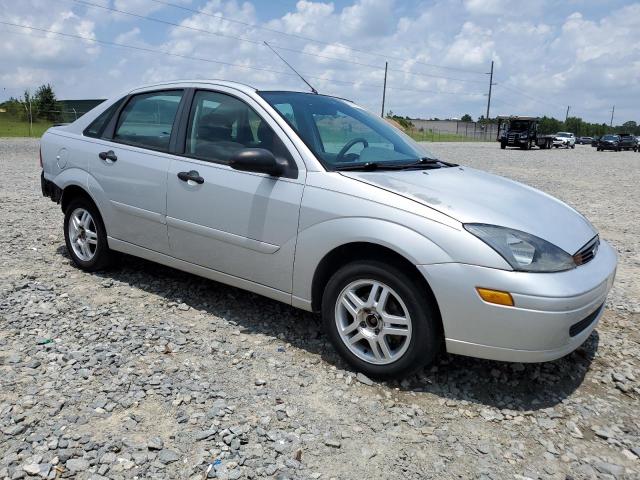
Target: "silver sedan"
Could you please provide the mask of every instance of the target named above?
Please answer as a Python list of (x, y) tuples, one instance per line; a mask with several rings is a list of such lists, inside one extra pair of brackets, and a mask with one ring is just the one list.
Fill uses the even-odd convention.
[(599, 322), (616, 271), (616, 254), (585, 217), (569, 206), (533, 188), (468, 167), (440, 160), (394, 127), (351, 102), (334, 97), (297, 92), (263, 91), (237, 83), (214, 81), (161, 83), (123, 92), (70, 125), (49, 128), (41, 140), (42, 193), (62, 205), (66, 244), (75, 265), (89, 272), (107, 267), (114, 251), (128, 253), (276, 299), (302, 309), (321, 312), (327, 334), (342, 357), (356, 369), (380, 378), (404, 375), (431, 361), (442, 348), (452, 353), (506, 361), (539, 362), (562, 357), (582, 344)]

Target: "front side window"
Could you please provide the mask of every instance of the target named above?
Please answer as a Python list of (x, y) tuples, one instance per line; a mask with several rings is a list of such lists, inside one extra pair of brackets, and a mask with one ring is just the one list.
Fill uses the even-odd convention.
[(372, 163), (381, 164), (404, 164), (418, 161), (424, 158), (435, 158), (432, 154), (405, 135), (394, 128), (386, 121), (347, 101), (328, 96), (295, 92), (258, 92), (294, 128), (300, 137), (322, 163), (330, 170), (339, 169), (344, 166)]
[(114, 140), (131, 145), (162, 151), (168, 151), (170, 138), (178, 107), (183, 94), (183, 90), (155, 92), (136, 95), (131, 99), (121, 113), (114, 136)]
[(285, 160), (290, 166), (295, 166), (288, 150), (274, 131), (252, 108), (242, 101), (229, 95), (210, 91), (197, 91), (194, 96), (186, 135), (185, 154), (200, 159), (220, 163), (228, 163), (232, 156), (244, 148), (262, 148), (271, 151), (277, 159)]
[(97, 117), (83, 132), (84, 135), (89, 137), (96, 138), (101, 137), (107, 124), (108, 124), (111, 118), (115, 113), (122, 103), (124, 99), (124, 97), (115, 102)]

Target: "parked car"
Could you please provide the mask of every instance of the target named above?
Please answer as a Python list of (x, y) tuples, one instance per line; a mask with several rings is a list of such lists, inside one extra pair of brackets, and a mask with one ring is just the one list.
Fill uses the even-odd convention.
[(561, 147), (570, 148), (575, 148), (576, 139), (573, 133), (567, 132), (559, 132), (555, 134), (553, 141), (553, 146), (557, 148)]
[(595, 136), (592, 141), (591, 144), (592, 147), (597, 147), (600, 138), (599, 136)]
[(578, 143), (582, 145), (589, 145), (592, 143), (593, 139), (593, 137), (585, 136), (581, 136), (583, 137), (579, 137), (577, 144)]
[(513, 181), (437, 158), (384, 120), (345, 100), (323, 95), (283, 91), (262, 91), (230, 81), (169, 82), (138, 88), (105, 102), (70, 125), (49, 129), (41, 139), (42, 193), (62, 205), (66, 246), (74, 264), (89, 273), (107, 267), (114, 251), (127, 253), (266, 296), (309, 311), (321, 311), (324, 327), (335, 348), (355, 369), (376, 377), (402, 376), (431, 361), (442, 347), (452, 353), (505, 361), (536, 362), (552, 360), (568, 354), (584, 342), (598, 323), (616, 271), (617, 256), (588, 220), (572, 208), (546, 194)]
[(620, 138), (619, 143), (620, 149), (626, 151), (630, 150), (637, 151), (638, 149), (638, 144), (635, 136), (627, 133), (620, 133), (616, 135)]
[(609, 134), (601, 137), (598, 142), (597, 146), (597, 150), (600, 151), (610, 150), (619, 152), (621, 150), (620, 141), (620, 137), (617, 135)]

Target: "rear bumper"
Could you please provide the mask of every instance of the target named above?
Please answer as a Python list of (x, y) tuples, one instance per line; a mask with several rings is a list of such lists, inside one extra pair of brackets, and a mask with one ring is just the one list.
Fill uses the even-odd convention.
[[(438, 302), (443, 321), (447, 352), (503, 361), (539, 362), (557, 359), (578, 348), (590, 335), (602, 315), (607, 295), (614, 281), (617, 259), (614, 250), (603, 240), (597, 255), (591, 262), (566, 272), (544, 274), (507, 271), (455, 263), (418, 266), (429, 283)], [(476, 286), (511, 292), (514, 302), (514, 307), (491, 304), (482, 300), (476, 292)]]
[(44, 170), (41, 173), (40, 179), (42, 195), (45, 197), (50, 197), (53, 202), (59, 202), (61, 198), (62, 194), (62, 190), (56, 185), (51, 181), (46, 179), (44, 175)]

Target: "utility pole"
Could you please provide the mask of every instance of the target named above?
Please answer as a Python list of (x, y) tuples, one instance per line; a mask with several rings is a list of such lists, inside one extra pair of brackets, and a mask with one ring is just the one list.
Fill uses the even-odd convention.
[(566, 123), (567, 122), (570, 108), (570, 107), (571, 106), (567, 106), (567, 109), (565, 119), (565, 125)]
[(31, 101), (29, 98), (28, 102), (29, 106), (28, 110), (26, 102), (23, 104), (26, 112), (29, 118), (29, 137), (33, 136), (32, 135), (32, 114)]
[(612, 128), (613, 121), (615, 109), (615, 105), (613, 105), (611, 113), (610, 127)]
[(488, 121), (490, 113), (490, 108), (493, 80), (494, 62), (492, 59), (491, 64), (491, 69), (489, 74), (490, 76), (489, 87), (488, 98), (486, 116), (486, 120)]
[(383, 89), (382, 102), (381, 117), (384, 118), (385, 101), (386, 95), (387, 72), (388, 68), (388, 63), (389, 62), (385, 61), (385, 69), (384, 78)]

